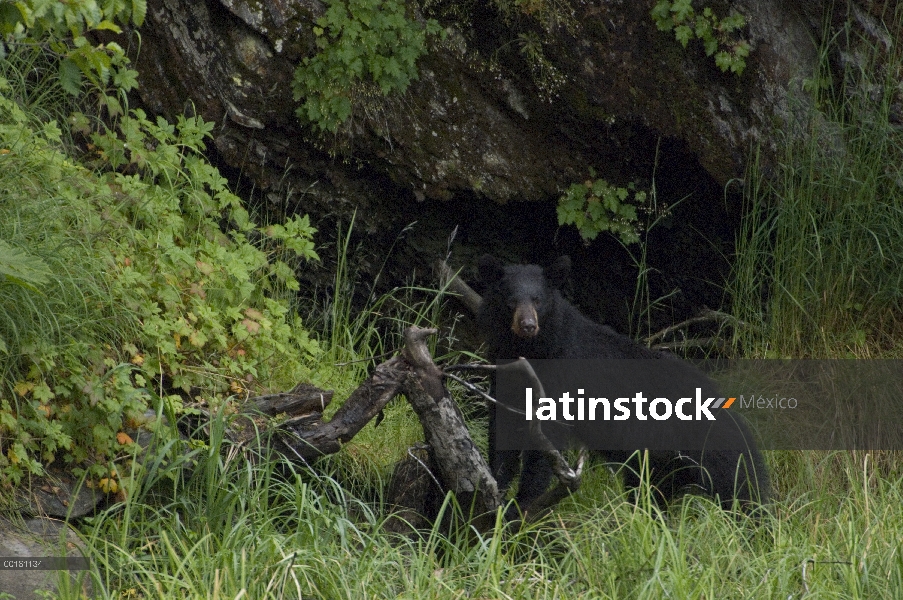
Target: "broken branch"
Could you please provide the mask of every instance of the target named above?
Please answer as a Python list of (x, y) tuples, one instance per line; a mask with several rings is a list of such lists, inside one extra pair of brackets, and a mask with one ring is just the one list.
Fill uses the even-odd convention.
[(441, 260), (436, 263), (436, 267), (439, 272), (440, 278), (440, 283), (443, 288), (460, 297), (462, 302), (475, 316), (478, 312), (483, 299), (478, 294), (458, 276), (459, 271), (457, 272), (452, 271), (445, 261)]

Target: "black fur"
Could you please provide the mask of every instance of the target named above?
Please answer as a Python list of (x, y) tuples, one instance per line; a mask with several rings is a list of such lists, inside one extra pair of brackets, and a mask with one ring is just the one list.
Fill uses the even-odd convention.
[[(531, 265), (505, 265), (495, 257), (487, 255), (479, 260), (479, 275), (484, 287), (478, 323), (489, 346), (489, 358), (494, 361), (522, 357), (529, 359), (654, 359), (677, 360), (668, 354), (651, 350), (603, 325), (593, 322), (563, 298), (559, 290), (569, 274), (571, 260), (563, 256), (548, 268)], [(649, 467), (651, 480), (665, 500), (688, 488), (696, 488), (718, 497), (725, 508), (730, 508), (735, 498), (743, 505), (768, 501), (769, 483), (763, 455), (753, 446), (741, 451), (649, 452)], [(517, 499), (522, 510), (546, 490), (552, 479), (550, 464), (542, 453), (531, 451), (496, 451), (495, 407), (490, 407), (490, 457), (499, 487), (507, 489), (522, 463), (520, 484)], [(626, 485), (633, 489), (640, 484), (638, 454), (630, 452), (604, 452), (605, 460), (627, 464), (623, 470)], [(748, 440), (752, 437), (741, 418), (730, 430), (726, 424), (716, 435), (741, 435)], [(573, 430), (576, 437), (593, 447), (599, 429), (586, 427)], [(744, 466), (750, 477), (738, 477), (738, 463)], [(695, 367), (683, 362), (691, 378), (697, 376)]]

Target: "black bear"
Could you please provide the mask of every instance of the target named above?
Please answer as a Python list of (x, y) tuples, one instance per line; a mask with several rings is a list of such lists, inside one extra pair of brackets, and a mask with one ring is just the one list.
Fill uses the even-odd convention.
[[(706, 387), (716, 385), (694, 367), (669, 354), (651, 350), (606, 326), (593, 322), (562, 297), (560, 290), (570, 273), (570, 259), (564, 255), (547, 268), (534, 265), (507, 265), (487, 254), (478, 261), (479, 276), (484, 288), (477, 323), (488, 344), (490, 361), (521, 358), (530, 359), (660, 359), (675, 362), (665, 366), (676, 368), (690, 379), (704, 378)], [(719, 499), (723, 507), (730, 508), (735, 498), (743, 507), (768, 501), (769, 482), (763, 457), (754, 444), (745, 422), (740, 418), (726, 422), (720, 419), (715, 435), (740, 437), (745, 441), (742, 450), (650, 451), (648, 467), (651, 481), (665, 500), (687, 488), (698, 488)], [(497, 450), (496, 411), (494, 405), (490, 410), (489, 449), (492, 468), (501, 489), (507, 489), (520, 467), (521, 475), (517, 499), (523, 511), (549, 487), (553, 472), (544, 454), (537, 451)], [(601, 454), (608, 461), (626, 464), (624, 475), (627, 488), (636, 488), (640, 483), (638, 453), (633, 451), (606, 451)], [(590, 447), (599, 446), (604, 429), (583, 427), (571, 429), (569, 435)], [(549, 436), (556, 445), (562, 445), (561, 437)]]

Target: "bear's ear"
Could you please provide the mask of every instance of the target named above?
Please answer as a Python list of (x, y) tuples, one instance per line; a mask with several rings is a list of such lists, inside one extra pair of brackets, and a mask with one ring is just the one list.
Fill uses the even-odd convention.
[(478, 260), (478, 272), (480, 280), (485, 283), (489, 283), (500, 280), (504, 275), (504, 263), (497, 258), (489, 254), (485, 254)]
[(546, 278), (552, 286), (559, 289), (563, 287), (567, 281), (571, 268), (571, 261), (569, 257), (565, 255), (560, 257), (548, 267), (544, 269)]

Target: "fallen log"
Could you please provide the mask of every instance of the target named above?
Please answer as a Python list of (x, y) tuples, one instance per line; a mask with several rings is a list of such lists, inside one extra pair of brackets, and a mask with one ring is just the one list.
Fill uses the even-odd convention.
[(256, 397), (246, 402), (246, 407), (262, 414), (274, 417), (280, 414), (308, 414), (316, 412), (321, 414), (332, 400), (333, 392), (322, 390), (308, 383), (301, 383), (290, 391)]
[[(407, 482), (401, 474), (393, 478), (393, 489), (398, 488), (399, 498), (389, 498), (389, 503), (402, 509), (438, 511), (436, 499), (453, 492), (459, 506), (468, 513), (471, 525), (481, 531), (491, 527), (504, 499), (486, 461), (473, 441), (458, 407), (444, 383), (446, 375), (432, 360), (425, 340), (437, 330), (409, 327), (404, 334), (404, 346), (400, 353), (377, 366), (369, 377), (352, 393), (329, 421), (323, 421), (323, 411), (333, 398), (333, 393), (304, 383), (290, 391), (249, 399), (241, 413), (230, 422), (230, 440), (247, 443), (264, 438), (276, 439), (275, 449), (292, 459), (310, 465), (316, 458), (336, 452), (349, 441), (397, 395), (403, 395), (417, 414), (424, 432), (425, 445), (411, 456), (417, 465), (404, 465), (405, 472), (420, 479), (417, 483)], [(561, 484), (540, 499), (529, 518), (535, 518), (579, 486), (580, 470), (572, 470), (534, 422), (531, 432), (549, 456)], [(528, 377), (537, 378), (525, 359), (503, 368), (524, 369)], [(413, 490), (431, 493), (431, 502), (413, 502), (411, 495)], [(438, 515), (422, 515), (431, 521)], [(536, 379), (537, 390), (542, 386)]]
[(481, 296), (459, 277), (457, 272), (453, 271), (444, 260), (436, 262), (436, 270), (438, 271), (440, 282), (442, 289), (446, 290), (460, 297), (461, 301), (470, 312), (474, 315), (478, 313), (482, 300)]
[(403, 385), (403, 392), (419, 418), (432, 461), (438, 469), (438, 478), (457, 498), (460, 506), (472, 509), (474, 518), (484, 515), (494, 515), (502, 500), (497, 484), (486, 462), (473, 442), (462, 415), (443, 383), (443, 373), (433, 362), (425, 343), (428, 336), (434, 334), (436, 330), (411, 327), (405, 331), (405, 347), (402, 353), (412, 368)]
[(338, 452), (343, 444), (348, 442), (398, 394), (411, 366), (400, 356), (396, 356), (378, 365), (368, 379), (356, 389), (328, 422), (323, 422), (320, 414), (308, 419), (297, 418), (304, 415), (292, 415), (290, 419), (279, 426), (279, 441), (288, 450), (287, 455), (305, 462), (311, 461), (321, 456)]

